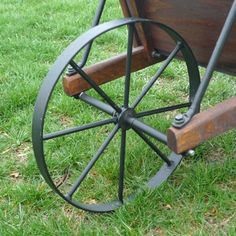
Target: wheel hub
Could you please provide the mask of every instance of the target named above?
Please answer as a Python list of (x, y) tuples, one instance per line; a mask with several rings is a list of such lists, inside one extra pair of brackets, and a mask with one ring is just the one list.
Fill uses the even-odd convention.
[(127, 130), (131, 128), (131, 127), (130, 123), (126, 122), (129, 120), (127, 119), (133, 118), (135, 117), (135, 113), (134, 109), (128, 108), (122, 108), (122, 110), (118, 115), (117, 113), (118, 122), (119, 126), (123, 129)]

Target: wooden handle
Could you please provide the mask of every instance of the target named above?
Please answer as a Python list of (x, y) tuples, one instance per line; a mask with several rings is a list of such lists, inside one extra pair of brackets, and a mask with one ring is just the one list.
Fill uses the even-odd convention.
[[(84, 69), (85, 72), (99, 85), (100, 85), (118, 78), (125, 75), (126, 65), (126, 53), (119, 55), (114, 57), (107, 60), (102, 61)], [(63, 80), (63, 84), (64, 90), (67, 95), (72, 96), (87, 90), (92, 87), (78, 74), (71, 76), (66, 76)], [(147, 59), (147, 54), (145, 51), (143, 46), (139, 46), (141, 47), (134, 48), (132, 58), (132, 64), (131, 68), (132, 72), (142, 69), (151, 65), (157, 62), (156, 58), (151, 61)]]
[(192, 119), (187, 125), (180, 129), (172, 127), (168, 129), (167, 135), (168, 145), (174, 152), (179, 154), (191, 149), (197, 146), (204, 141), (205, 141), (216, 136), (234, 128), (236, 128), (236, 97), (227, 100), (207, 110), (195, 115)]

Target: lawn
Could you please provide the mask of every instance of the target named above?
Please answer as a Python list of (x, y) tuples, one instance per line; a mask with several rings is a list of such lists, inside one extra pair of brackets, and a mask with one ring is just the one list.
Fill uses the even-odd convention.
[[(213, 235), (236, 235), (236, 129), (206, 142), (196, 149), (194, 157), (186, 157), (171, 177), (157, 189), (151, 190), (145, 189), (138, 194), (135, 199), (112, 213), (100, 214), (89, 213), (73, 207), (64, 201), (50, 189), (40, 174), (35, 160), (32, 147), (31, 130), (34, 106), (42, 81), (55, 60), (70, 43), (89, 28), (96, 8), (97, 1), (81, 0), (47, 1), (25, 0), (2, 0), (0, 4), (1, 45), (0, 50), (0, 209), (0, 235), (64, 235)], [(95, 129), (62, 137), (45, 142), (45, 151), (49, 170), (55, 183), (59, 185), (62, 192), (67, 191), (107, 136), (113, 126), (107, 125)], [(89, 175), (78, 196), (82, 200), (88, 203), (113, 199), (117, 194), (119, 162), (120, 132), (118, 133)], [(58, 83), (49, 105), (46, 118), (45, 128), (47, 133), (107, 118), (107, 115), (63, 93), (61, 83)], [(173, 61), (145, 98), (137, 109), (140, 111), (188, 101), (188, 84), (186, 68), (183, 62)], [(160, 166), (160, 161), (149, 147), (131, 131), (127, 131), (127, 144), (128, 145), (125, 168), (125, 196), (133, 192), (155, 173)], [(87, 64), (92, 64), (125, 51), (127, 39), (126, 29), (122, 28), (108, 33), (96, 40)], [(215, 73), (202, 105), (203, 109), (236, 95), (236, 77)], [(132, 74), (130, 98), (133, 102), (160, 65), (159, 64)], [(170, 112), (145, 118), (144, 121), (164, 131), (169, 127), (177, 111)], [(119, 104), (123, 102), (124, 77), (101, 87), (115, 101)], [(123, 17), (117, 1), (108, 1), (101, 22)], [(94, 91), (88, 91), (89, 95), (100, 98)], [(160, 145), (164, 153), (170, 153), (164, 145)], [(204, 69), (200, 67), (200, 72), (204, 75)]]

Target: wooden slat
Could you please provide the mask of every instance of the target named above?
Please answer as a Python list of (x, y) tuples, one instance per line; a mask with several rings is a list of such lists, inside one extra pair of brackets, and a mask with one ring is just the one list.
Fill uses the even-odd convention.
[[(99, 85), (100, 85), (118, 78), (125, 75), (126, 59), (126, 53), (119, 55), (107, 60), (102, 61), (98, 63), (84, 69), (85, 72)], [(81, 78), (80, 74), (76, 74), (72, 76), (66, 76), (63, 80), (63, 84), (64, 90), (67, 95), (72, 96), (87, 90), (91, 88), (89, 84)], [(159, 61), (152, 59), (152, 61), (147, 59), (147, 54), (142, 46), (133, 49), (132, 64), (131, 68), (132, 72), (145, 68)]]
[[(151, 61), (151, 52), (153, 51), (153, 47), (151, 39), (148, 37), (146, 36), (148, 35), (145, 30), (145, 27), (140, 23), (141, 24), (136, 24), (136, 29), (138, 33), (139, 38), (147, 53), (149, 53), (149, 58)], [(132, 17), (140, 17), (140, 11), (139, 7), (138, 2), (137, 0), (126, 0), (128, 1), (128, 5), (130, 9)]]
[(190, 122), (184, 127), (180, 129), (177, 129), (173, 127), (169, 128), (167, 133), (168, 145), (175, 153), (182, 153), (193, 148), (197, 146), (204, 141), (214, 137), (236, 127), (236, 97), (227, 100), (214, 106), (214, 107), (200, 113), (194, 116)]
[[(131, 14), (127, 5), (127, 1), (125, 0), (120, 0), (121, 9), (122, 9), (124, 17), (131, 17)], [(135, 31), (133, 46), (136, 47), (137, 47), (142, 45), (138, 36), (137, 32)]]
[[(140, 23), (139, 23), (135, 25), (136, 33), (136, 42), (143, 46), (145, 50), (148, 55), (148, 60), (152, 61), (152, 55), (151, 55), (154, 50), (153, 44), (151, 39), (146, 31), (146, 28)], [(120, 3), (125, 17), (136, 17), (140, 18), (141, 16), (141, 12), (140, 7), (139, 0), (120, 0)]]

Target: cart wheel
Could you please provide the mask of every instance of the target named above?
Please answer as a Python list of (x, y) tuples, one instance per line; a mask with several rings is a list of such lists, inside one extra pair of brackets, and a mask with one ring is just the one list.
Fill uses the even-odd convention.
[[(102, 24), (91, 29), (71, 43), (66, 49), (58, 58), (47, 75), (42, 85), (36, 102), (33, 120), (33, 128), (32, 132), (33, 148), (38, 166), (42, 175), (51, 188), (69, 203), (84, 210), (95, 212), (107, 212), (115, 210), (127, 201), (133, 198), (138, 191), (126, 194), (124, 187), (125, 164), (127, 160), (126, 155), (126, 147), (136, 149), (138, 146), (128, 146), (127, 141), (128, 136), (131, 132), (151, 149), (159, 158), (162, 163), (155, 175), (148, 180), (146, 186), (151, 188), (155, 188), (168, 178), (180, 163), (183, 156), (172, 153), (167, 157), (149, 137), (153, 138), (163, 144), (167, 144), (167, 136), (151, 126), (146, 124), (142, 121), (142, 117), (146, 117), (156, 114), (190, 106), (191, 100), (194, 96), (200, 82), (198, 69), (196, 61), (190, 49), (184, 40), (174, 31), (165, 25), (145, 19), (131, 18), (127, 18)], [(126, 72), (124, 88), (123, 104), (120, 106), (114, 101), (112, 96), (108, 96), (106, 92), (94, 83), (92, 79), (74, 61), (79, 52), (90, 42), (107, 32), (123, 26), (128, 26), (128, 38)], [(131, 106), (130, 103), (131, 56), (132, 53), (133, 35), (136, 23), (149, 24), (154, 24), (168, 34), (176, 44), (175, 48), (168, 56), (152, 79), (145, 86)], [(87, 81), (95, 92), (101, 97), (103, 102), (83, 92), (75, 96), (74, 102), (83, 104), (80, 106), (92, 106), (97, 108), (100, 113), (97, 113), (100, 118), (103, 111), (109, 118), (87, 124), (86, 123), (80, 126), (59, 131), (53, 132), (47, 126), (46, 118), (47, 120), (52, 114), (48, 109), (55, 92), (57, 92), (68, 99), (72, 99), (60, 92), (62, 82), (58, 83), (69, 65)], [(189, 78), (189, 92), (190, 102), (179, 104), (172, 106), (159, 108), (152, 110), (137, 112), (138, 105), (178, 52), (181, 52), (187, 66)], [(119, 152), (118, 153), (113, 148), (110, 153), (118, 156), (116, 187), (113, 188), (118, 190), (117, 199), (109, 201), (102, 199), (101, 203), (94, 199), (86, 201), (83, 197), (77, 197), (85, 180), (94, 177), (95, 183), (91, 188), (87, 184), (85, 189), (95, 188), (97, 175), (95, 173), (91, 173), (93, 169), (112, 143), (116, 138), (120, 138), (120, 142), (113, 144)], [(76, 166), (80, 166), (84, 157), (86, 165), (83, 169), (77, 168), (75, 172), (68, 171), (59, 185), (53, 176), (59, 163), (55, 163), (49, 158), (54, 158), (58, 152), (63, 156), (63, 159), (71, 159), (70, 167)], [(62, 138), (73, 137), (78, 134), (83, 135), (83, 132), (89, 132), (90, 140), (83, 140), (83, 136), (75, 140), (79, 148), (73, 155), (63, 153), (66, 148), (67, 142), (71, 142), (71, 138), (66, 142), (57, 143), (57, 138)], [(88, 158), (90, 152), (99, 140), (102, 139), (102, 135), (106, 135), (101, 145), (92, 157)], [(47, 152), (45, 147), (50, 140), (53, 142), (55, 152), (50, 151), (51, 149)], [(78, 119), (83, 119), (82, 111), (87, 110), (83, 107)], [(62, 98), (55, 95), (57, 103)], [(100, 133), (96, 133), (98, 127), (103, 129)], [(112, 128), (110, 134), (108, 131), (108, 126)], [(61, 149), (61, 143), (65, 144), (65, 147)], [(73, 180), (68, 184), (67, 179)], [(49, 170), (52, 165), (53, 171)], [(62, 181), (66, 182), (63, 187)], [(87, 148), (88, 154), (84, 152)], [(116, 170), (112, 169), (111, 174)], [(57, 122), (56, 118), (53, 122)], [(69, 167), (65, 165), (65, 169)]]

